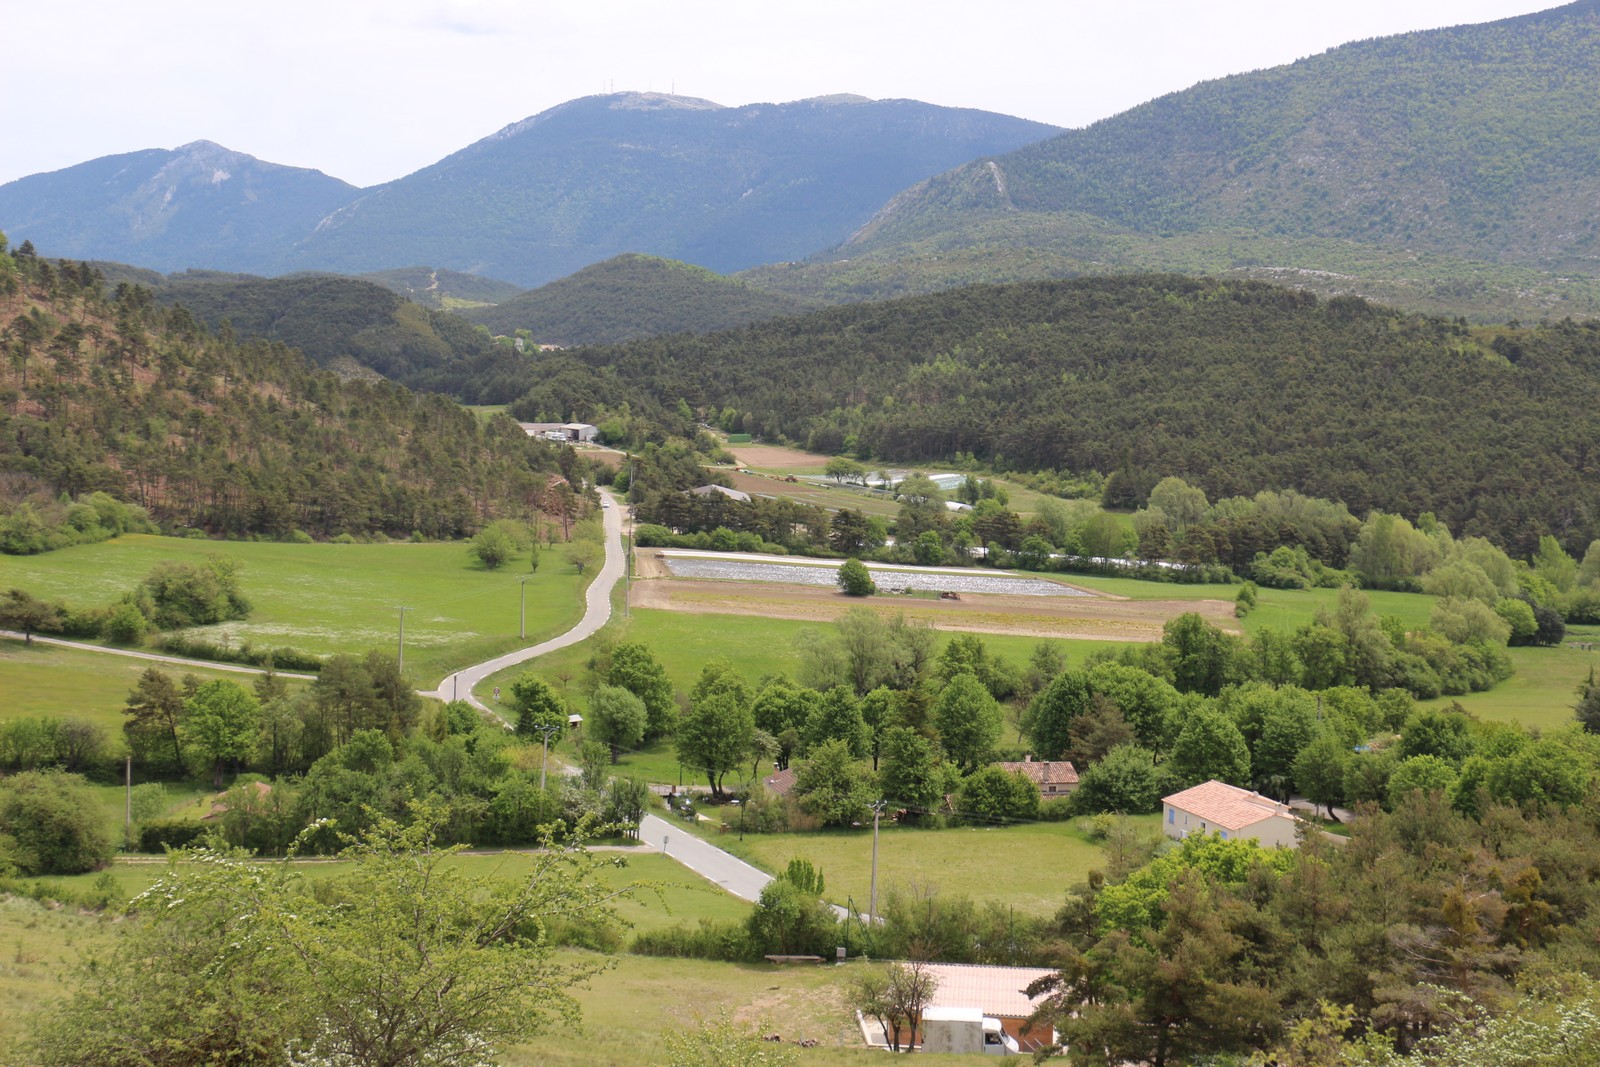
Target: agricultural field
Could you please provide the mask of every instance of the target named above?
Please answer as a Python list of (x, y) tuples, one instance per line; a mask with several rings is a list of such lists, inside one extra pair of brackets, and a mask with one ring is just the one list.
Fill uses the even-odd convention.
[[(539, 571), (529, 574), (526, 553), (495, 572), (482, 567), (464, 543), (300, 544), (213, 541), (132, 534), (96, 545), (77, 546), (31, 557), (0, 556), (0, 588), (20, 587), (40, 597), (81, 605), (107, 604), (129, 590), (159, 561), (197, 562), (211, 553), (239, 562), (241, 588), (254, 607), (248, 620), (194, 629), (194, 636), (214, 641), (272, 647), (290, 646), (320, 654), (397, 648), (401, 605), (405, 607), (405, 667), (427, 689), (452, 670), (565, 631), (582, 616), (583, 591), (594, 572), (581, 576), (554, 551), (542, 551)], [(528, 642), (518, 640), (519, 602), (525, 580)]]
[[(888, 888), (933, 889), (949, 897), (966, 896), (981, 904), (992, 901), (1015, 907), (1017, 914), (1045, 918), (1061, 907), (1067, 887), (1083, 880), (1091, 868), (1103, 865), (1105, 852), (1070, 821), (1031, 823), (1008, 826), (925, 829), (882, 824), (879, 837), (878, 878), (880, 908)], [(780, 873), (792, 858), (808, 859), (825, 874), (828, 900), (838, 903), (850, 902), (865, 915), (870, 893), (872, 834), (870, 825), (853, 830), (737, 836), (737, 816), (723, 811), (733, 829), (713, 836), (713, 843), (766, 870)], [(1159, 815), (1135, 817), (1134, 821), (1158, 827)]]
[(173, 675), (193, 674), (205, 681), (226, 678), (248, 686), (251, 675), (205, 668), (156, 663), (138, 658), (65, 648), (37, 641), (29, 646), (13, 639), (0, 639), (0, 691), (5, 694), (0, 703), (0, 720), (31, 717), (83, 718), (103, 727), (114, 740), (121, 737), (124, 703), (140, 675), (152, 665)]
[[(790, 474), (802, 479), (819, 478), (831, 457), (784, 446), (766, 444), (725, 445), (735, 457), (740, 467), (752, 471), (751, 475), (732, 474), (735, 487), (744, 491), (789, 497), (833, 509), (849, 507), (870, 515), (894, 516), (899, 506), (880, 493), (831, 485), (821, 486), (814, 482), (787, 483), (782, 479)], [(1037, 512), (1043, 501), (1054, 498), (1000, 476), (974, 471), (975, 476), (1005, 489), (1011, 509), (1024, 516)], [(876, 469), (872, 461), (862, 463), (869, 470)]]

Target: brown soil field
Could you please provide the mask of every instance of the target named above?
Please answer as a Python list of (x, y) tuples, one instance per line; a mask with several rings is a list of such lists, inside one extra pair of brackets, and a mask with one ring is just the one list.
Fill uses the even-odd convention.
[(728, 476), (736, 489), (755, 495), (788, 498), (802, 503), (816, 505), (831, 511), (847, 508), (858, 510), (867, 515), (890, 516), (896, 515), (900, 506), (892, 500), (870, 496), (805, 480), (793, 483), (784, 481), (780, 476), (761, 474), (745, 474), (723, 468), (716, 469)]
[(705, 614), (747, 615), (821, 622), (833, 621), (851, 608), (864, 607), (884, 615), (900, 614), (943, 630), (1050, 638), (1145, 642), (1160, 641), (1165, 622), (1187, 612), (1197, 613), (1226, 632), (1241, 633), (1232, 603), (1218, 600), (1133, 600), (1106, 596), (1058, 597), (964, 593), (959, 601), (888, 595), (860, 599), (847, 597), (833, 589), (784, 583), (673, 578), (658, 555), (644, 551), (637, 555), (637, 579), (632, 588), (632, 603), (637, 607)]
[(750, 444), (746, 445), (727, 445), (727, 449), (736, 457), (740, 466), (750, 468), (785, 470), (820, 469), (825, 467), (831, 457), (780, 446)]

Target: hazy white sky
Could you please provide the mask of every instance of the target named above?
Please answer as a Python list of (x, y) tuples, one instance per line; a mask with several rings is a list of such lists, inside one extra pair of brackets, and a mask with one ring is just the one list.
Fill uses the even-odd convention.
[(728, 105), (785, 101), (841, 92), (984, 109), (1066, 126), (1080, 126), (1213, 77), (1285, 63), (1357, 39), (1448, 25), (1488, 21), (1556, 6), (1551, 0), (1214, 0), (803, 0), (282, 0), (253, 4), (235, 0), (67, 0), (26, 4), (12, 0), (3, 5), (5, 100), (0, 106), (0, 183), (111, 154), (207, 139), (272, 162), (315, 168), (363, 187), (403, 176), (506, 125), (572, 98), (615, 90), (674, 91)]

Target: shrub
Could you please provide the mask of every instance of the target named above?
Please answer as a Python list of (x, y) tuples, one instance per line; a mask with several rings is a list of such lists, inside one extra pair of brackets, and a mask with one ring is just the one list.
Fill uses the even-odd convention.
[(0, 838), (10, 838), (11, 863), (21, 874), (75, 874), (97, 869), (110, 861), (112, 844), (99, 823), (95, 804), (82, 777), (55, 771), (34, 771), (17, 774), (0, 784)]

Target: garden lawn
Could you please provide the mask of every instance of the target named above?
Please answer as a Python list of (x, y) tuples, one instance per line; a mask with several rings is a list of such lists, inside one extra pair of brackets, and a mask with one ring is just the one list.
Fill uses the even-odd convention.
[[(1067, 821), (1001, 827), (928, 829), (881, 826), (878, 863), (879, 908), (888, 888), (898, 885), (936, 886), (943, 894), (1014, 906), (1020, 914), (1050, 916), (1062, 905), (1067, 888), (1085, 878), (1089, 870), (1102, 862), (1103, 849)], [(861, 829), (745, 836), (741, 843), (733, 832), (710, 836), (713, 843), (773, 873), (782, 872), (792, 858), (806, 859), (822, 870), (826, 880), (826, 898), (837, 903), (851, 902), (858, 911), (867, 912), (871, 878), (872, 831), (869, 824)]]
[[(249, 619), (191, 631), (208, 640), (265, 647), (291, 646), (319, 654), (396, 650), (401, 606), (405, 605), (405, 666), (425, 689), (451, 671), (567, 630), (583, 615), (583, 591), (595, 570), (581, 577), (553, 550), (542, 550), (540, 570), (530, 575), (526, 553), (493, 572), (482, 567), (465, 543), (301, 544), (214, 541), (132, 534), (97, 545), (76, 546), (32, 557), (0, 557), (0, 588), (20, 587), (40, 597), (86, 606), (109, 603), (131, 589), (156, 563), (169, 560), (199, 562), (212, 552), (240, 563), (240, 585), (253, 606)], [(520, 594), (526, 578), (527, 641), (518, 640)]]

